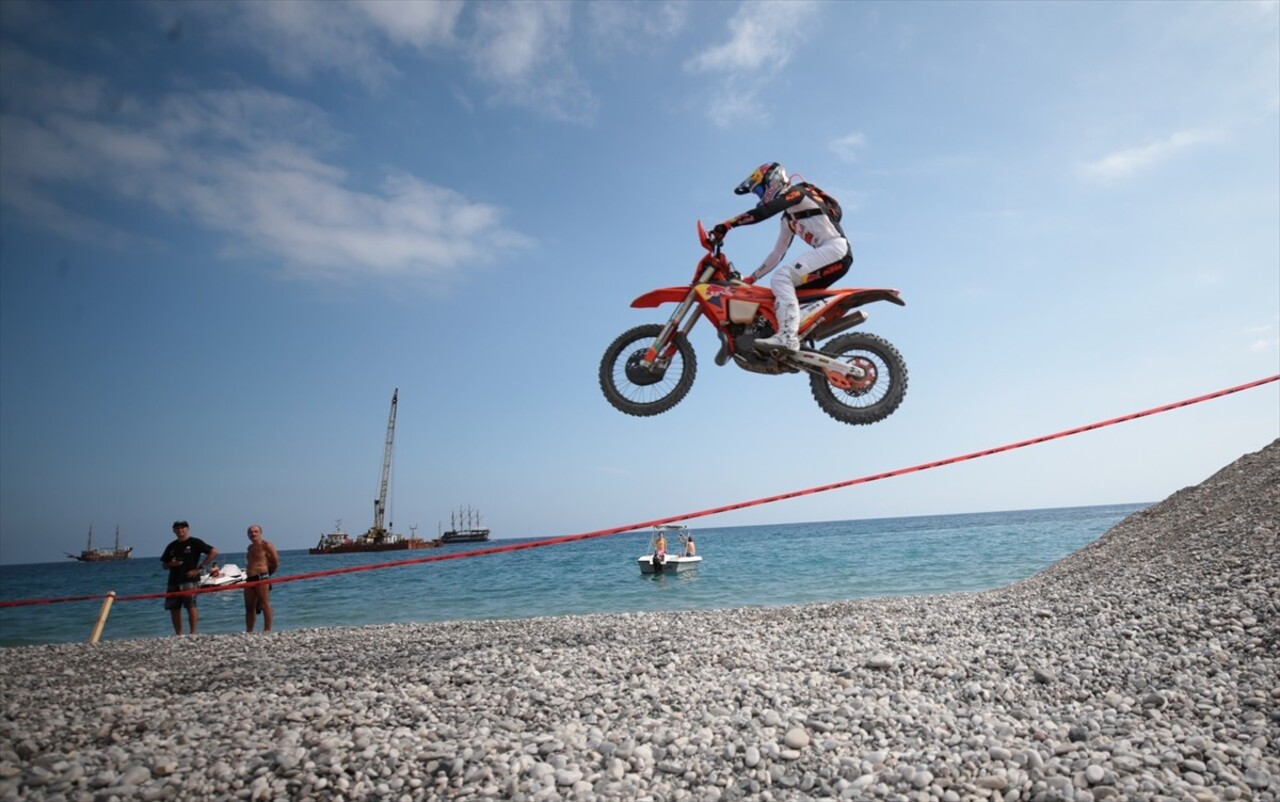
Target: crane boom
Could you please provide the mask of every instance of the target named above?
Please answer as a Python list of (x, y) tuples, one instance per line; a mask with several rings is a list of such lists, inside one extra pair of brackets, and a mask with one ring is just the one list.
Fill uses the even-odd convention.
[(395, 388), (391, 402), (382, 469), (379, 497), (374, 501), (375, 517), (373, 528), (374, 537), (380, 541), (385, 535), (385, 530), (383, 526), (387, 492), (392, 458), (395, 423), (398, 400), (398, 388)]

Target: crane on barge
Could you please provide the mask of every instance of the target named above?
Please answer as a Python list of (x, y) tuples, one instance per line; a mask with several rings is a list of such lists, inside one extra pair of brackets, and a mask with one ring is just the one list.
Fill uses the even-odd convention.
[(361, 538), (375, 544), (380, 544), (387, 540), (388, 531), (384, 524), (388, 486), (392, 459), (395, 425), (398, 402), (398, 387), (393, 392), (390, 408), (382, 467), (379, 496), (374, 501), (374, 524)]
[(388, 525), (384, 525), (388, 487), (391, 468), (398, 398), (398, 388), (393, 392), (387, 429), (378, 497), (374, 501), (374, 523), (366, 532), (353, 540), (346, 533), (341, 531), (340, 519), (336, 531), (322, 535), (317, 546), (309, 550), (310, 554), (327, 554), (428, 548), (441, 546), (440, 540), (426, 541), (416, 536), (407, 537), (391, 533)]

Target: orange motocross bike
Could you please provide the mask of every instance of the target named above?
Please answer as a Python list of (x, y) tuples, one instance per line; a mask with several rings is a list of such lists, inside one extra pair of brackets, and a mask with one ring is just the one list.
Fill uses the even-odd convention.
[(893, 344), (872, 333), (848, 331), (868, 319), (861, 307), (877, 300), (905, 306), (896, 289), (838, 289), (800, 290), (797, 294), (801, 307), (800, 352), (757, 351), (755, 341), (774, 335), (777, 325), (772, 290), (741, 281), (728, 258), (699, 221), (698, 232), (704, 250), (690, 285), (655, 289), (633, 300), (633, 308), (650, 308), (673, 302), (678, 306), (665, 324), (640, 325), (618, 336), (605, 351), (599, 367), (599, 382), (607, 401), (619, 411), (636, 416), (653, 416), (670, 410), (688, 394), (696, 375), (696, 356), (687, 334), (704, 314), (716, 328), (722, 344), (714, 362), (722, 366), (731, 359), (744, 370), (766, 374), (807, 373), (815, 402), (830, 416), (847, 424), (864, 425), (881, 421), (896, 410), (905, 396), (908, 378), (905, 362)]

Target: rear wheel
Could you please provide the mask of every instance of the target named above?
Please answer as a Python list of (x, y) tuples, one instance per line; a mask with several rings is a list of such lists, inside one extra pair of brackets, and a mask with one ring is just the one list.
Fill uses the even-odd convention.
[(839, 421), (854, 425), (867, 425), (883, 420), (896, 410), (904, 398), (908, 381), (907, 369), (903, 358), (893, 345), (879, 336), (864, 332), (853, 332), (836, 337), (821, 346), (821, 352), (844, 363), (859, 366), (865, 373), (865, 378), (848, 381), (849, 387), (836, 386), (827, 376), (815, 374), (810, 376), (812, 394), (820, 407), (829, 415)]
[(669, 354), (665, 368), (643, 366), (640, 362), (664, 326), (657, 324), (646, 324), (627, 331), (614, 340), (605, 351), (599, 367), (599, 382), (606, 399), (618, 410), (633, 416), (653, 416), (669, 410), (681, 401), (691, 389), (696, 373), (696, 355), (691, 345), (683, 335), (677, 332), (668, 348)]

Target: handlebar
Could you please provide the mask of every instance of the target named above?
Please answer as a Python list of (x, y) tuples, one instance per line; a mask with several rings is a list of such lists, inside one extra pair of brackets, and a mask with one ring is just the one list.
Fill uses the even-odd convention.
[(723, 241), (715, 236), (712, 232), (707, 231), (700, 220), (697, 223), (699, 238), (702, 245), (707, 251), (713, 255), (720, 254)]

